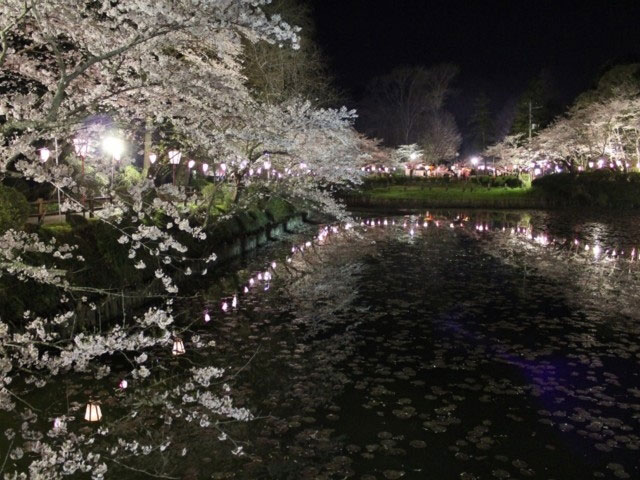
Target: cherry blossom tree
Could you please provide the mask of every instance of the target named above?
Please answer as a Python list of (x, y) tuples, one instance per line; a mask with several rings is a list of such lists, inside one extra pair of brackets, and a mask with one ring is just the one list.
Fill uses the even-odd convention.
[(597, 88), (582, 94), (565, 114), (559, 117), (536, 136), (530, 144), (517, 137), (510, 136), (487, 149), (487, 154), (501, 158), (504, 163), (516, 165), (520, 162), (520, 167), (531, 168), (536, 165), (547, 165), (574, 172), (585, 170), (604, 168), (625, 171), (640, 166), (639, 132), (640, 120), (640, 87), (632, 74), (638, 70), (638, 65), (630, 65), (616, 68), (604, 75)]
[[(158, 183), (144, 175), (127, 184), (119, 173), (125, 164), (135, 162), (140, 153), (131, 127), (144, 122), (159, 131), (158, 163), (166, 163), (170, 148), (211, 167), (201, 171), (210, 182), (214, 177), (233, 189), (238, 210), (255, 199), (275, 195), (340, 216), (345, 212), (330, 192), (337, 186), (360, 182), (361, 142), (352, 125), (356, 113), (347, 109), (319, 109), (299, 98), (264, 105), (252, 97), (245, 84), (240, 61), (246, 42), (263, 41), (297, 48), (297, 31), (278, 16), (267, 17), (262, 9), (266, 0), (139, 0), (130, 2), (50, 0), (10, 0), (0, 5), (0, 87), (7, 92), (0, 101), (0, 174), (51, 186), (61, 194), (61, 210), (71, 213), (87, 211), (86, 199), (96, 194), (108, 199), (95, 214), (97, 223), (107, 226), (135, 269), (152, 272), (154, 293), (144, 312), (124, 312), (120, 320), (79, 327), (80, 312), (99, 310), (100, 304), (124, 293), (80, 281), (74, 273), (88, 268), (78, 246), (24, 231), (8, 230), (0, 235), (0, 278), (55, 292), (59, 303), (52, 311), (25, 306), (20, 318), (0, 318), (0, 409), (13, 414), (3, 432), (9, 443), (3, 468), (10, 478), (58, 478), (83, 472), (99, 480), (112, 466), (163, 477), (164, 471), (142, 472), (136, 465), (136, 457), (177, 455), (169, 426), (179, 421), (219, 431), (221, 441), (229, 439), (219, 419), (250, 420), (251, 412), (233, 405), (229, 386), (224, 383), (224, 369), (193, 360), (186, 373), (157, 381), (156, 373), (165, 369), (173, 344), (182, 336), (190, 349), (212, 349), (215, 343), (193, 331), (191, 322), (178, 322), (174, 304), (179, 295), (181, 278), (206, 274), (217, 255), (208, 249), (206, 227), (209, 213), (203, 196), (178, 184)], [(79, 425), (88, 397), (75, 393), (62, 414), (33, 404), (42, 391), (61, 398), (72, 375), (126, 388), (126, 378), (141, 394), (135, 399), (118, 394), (123, 416), (88, 432)], [(147, 429), (144, 411), (150, 410), (164, 420), (158, 436), (144, 445), (135, 438), (136, 429)], [(104, 138), (118, 139), (118, 152), (102, 149)], [(45, 147), (55, 151), (55, 160), (43, 161), (39, 151)], [(241, 446), (233, 444), (233, 453), (241, 453)], [(121, 360), (126, 366), (111, 370)]]

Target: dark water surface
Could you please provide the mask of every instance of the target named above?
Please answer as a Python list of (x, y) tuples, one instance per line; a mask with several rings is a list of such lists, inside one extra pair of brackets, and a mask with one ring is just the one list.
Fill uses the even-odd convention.
[[(223, 464), (211, 459), (211, 449), (224, 449), (225, 442), (212, 443), (195, 436), (189, 446), (187, 475), (195, 478), (356, 479), (543, 479), (640, 478), (640, 267), (633, 256), (640, 239), (640, 217), (626, 216), (606, 220), (565, 214), (495, 214), (481, 212), (469, 215), (423, 212), (419, 215), (387, 217), (387, 225), (365, 226), (360, 237), (338, 235), (294, 258), (286, 272), (282, 266), (270, 287), (242, 297), (239, 310), (215, 319), (207, 328), (215, 332), (217, 354), (231, 365), (245, 365), (230, 381), (237, 404), (250, 408), (258, 418), (247, 424), (228, 426), (245, 454)], [(280, 262), (288, 253), (277, 246), (268, 253)]]

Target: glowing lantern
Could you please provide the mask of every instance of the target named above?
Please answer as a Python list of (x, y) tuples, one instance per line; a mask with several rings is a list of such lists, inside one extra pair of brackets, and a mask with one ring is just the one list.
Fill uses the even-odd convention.
[(208, 312), (205, 312), (204, 316), (204, 320), (205, 322), (209, 322), (211, 320), (210, 316)]
[(182, 338), (176, 337), (174, 339), (172, 350), (172, 355), (177, 356), (185, 354), (186, 352)]
[(208, 164), (204, 163), (202, 165), (202, 170), (204, 174), (206, 174), (208, 170), (209, 166)]
[(157, 159), (157, 155), (154, 153), (150, 153), (149, 156), (149, 161), (152, 165), (153, 164), (155, 163)]
[(221, 307), (224, 312), (227, 312), (229, 307), (227, 302), (225, 302), (227, 301), (223, 302)]
[(232, 306), (233, 308), (237, 308), (238, 304), (238, 300), (236, 295), (234, 295), (232, 301)]
[(172, 150), (168, 152), (169, 159), (169, 163), (172, 165), (172, 184), (175, 185), (176, 181), (176, 167), (180, 162), (182, 153), (180, 151), (176, 150)]
[(73, 138), (74, 149), (77, 156), (83, 157), (87, 156), (89, 149), (89, 142), (86, 140), (79, 138), (75, 138), (74, 140)]
[(169, 159), (169, 163), (173, 165), (176, 165), (180, 163), (182, 153), (176, 150), (172, 150), (168, 152)]
[(189, 160), (188, 163), (188, 168), (191, 169), (195, 166), (195, 161), (193, 160)]
[(122, 379), (119, 384), (119, 388), (124, 390), (125, 389), (128, 387), (128, 383), (126, 379)]
[(45, 147), (40, 149), (40, 158), (43, 163), (47, 161), (49, 159), (50, 155), (50, 150), (47, 148)]
[(90, 399), (86, 406), (85, 415), (84, 420), (91, 422), (98, 422), (102, 419), (102, 414), (100, 406), (94, 399)]

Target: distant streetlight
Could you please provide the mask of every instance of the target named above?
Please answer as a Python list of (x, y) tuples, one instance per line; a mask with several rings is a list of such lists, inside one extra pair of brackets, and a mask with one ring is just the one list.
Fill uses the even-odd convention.
[(111, 165), (110, 183), (113, 184), (114, 170), (114, 162), (120, 161), (125, 147), (123, 140), (117, 137), (113, 136), (108, 136), (102, 141), (103, 148), (106, 153), (110, 155), (111, 159)]
[(187, 186), (191, 185), (190, 184), (190, 182), (191, 174), (192, 170), (196, 163), (194, 160), (189, 160), (187, 164), (188, 169), (187, 182)]
[(74, 148), (76, 155), (81, 158), (81, 163), (82, 167), (81, 168), (82, 175), (84, 178), (85, 168), (85, 157), (87, 156), (89, 148), (89, 144), (87, 140), (78, 138), (73, 139)]
[(202, 168), (203, 174), (207, 175), (206, 174), (209, 168), (209, 165), (207, 163), (203, 163), (202, 166)]
[[(85, 168), (85, 159), (88, 153), (89, 149), (89, 144), (88, 140), (79, 138), (73, 139), (74, 148), (76, 155), (80, 157), (81, 161), (81, 177), (84, 184)], [(83, 192), (82, 197), (82, 203), (85, 204), (85, 196)]]
[[(39, 150), (40, 160), (44, 163), (50, 158), (51, 152), (48, 148), (44, 147)], [(56, 167), (58, 164), (58, 145), (57, 140), (58, 139), (54, 138), (55, 154), (55, 161)], [(56, 186), (58, 201), (58, 212), (60, 216), (61, 214), (60, 195), (60, 191), (59, 187), (55, 185)]]
[(269, 159), (270, 158), (269, 154), (265, 154), (266, 158), (263, 163), (264, 168), (267, 173), (267, 179), (270, 179), (270, 175), (271, 163)]
[(114, 160), (119, 161), (124, 151), (125, 146), (123, 140), (117, 137), (110, 136), (103, 139), (103, 147), (106, 152), (112, 156)]
[(169, 160), (169, 162), (172, 166), (172, 182), (175, 186), (175, 177), (176, 165), (180, 164), (181, 156), (181, 152), (177, 150), (172, 150), (168, 152)]

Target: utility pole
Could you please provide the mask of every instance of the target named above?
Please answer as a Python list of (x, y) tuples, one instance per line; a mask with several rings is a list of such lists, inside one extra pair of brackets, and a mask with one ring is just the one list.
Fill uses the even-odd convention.
[(532, 137), (532, 102), (530, 98), (529, 102), (528, 107), (529, 105), (529, 116), (528, 114), (529, 122), (529, 127), (528, 131), (529, 143), (531, 143)]

